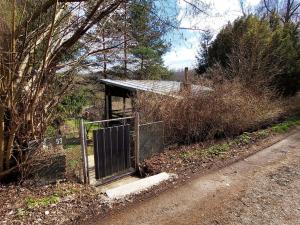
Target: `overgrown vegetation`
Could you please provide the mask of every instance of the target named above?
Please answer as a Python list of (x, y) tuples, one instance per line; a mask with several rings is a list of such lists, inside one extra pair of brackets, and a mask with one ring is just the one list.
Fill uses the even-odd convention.
[(215, 144), (210, 147), (206, 148), (202, 148), (184, 151), (180, 152), (180, 158), (184, 160), (189, 160), (202, 158), (209, 157), (213, 157), (220, 156), (231, 150), (235, 148), (241, 148), (249, 145), (256, 142), (256, 141), (264, 139), (274, 134), (280, 133), (281, 134), (288, 132), (290, 129), (300, 125), (300, 116), (294, 118), (278, 124), (274, 125), (269, 128), (260, 130), (253, 132), (245, 132), (238, 136), (234, 138), (228, 140), (220, 144)]
[[(176, 21), (162, 15), (158, 8), (162, 8), (167, 1), (143, 0), (97, 0), (93, 1), (71, 0), (42, 0), (38, 1), (28, 0), (2, 0), (0, 5), (3, 10), (0, 13), (0, 179), (10, 176), (15, 180), (17, 172), (30, 165), (40, 150), (45, 134), (52, 136), (59, 134), (62, 123), (82, 113), (85, 106), (90, 110), (83, 116), (87, 119), (99, 117), (101, 106), (89, 101), (86, 89), (75, 88), (72, 93), (68, 92), (75, 82), (79, 71), (93, 69), (94, 64), (104, 77), (112, 76), (136, 78), (167, 79), (171, 74), (163, 64), (162, 56), (167, 52), (169, 45), (164, 36), (169, 29), (178, 28)], [(193, 93), (188, 90), (182, 93), (182, 98), (175, 98), (141, 95), (138, 100), (137, 108), (142, 114), (143, 120), (164, 120), (168, 142), (186, 143), (214, 138), (234, 136), (269, 123), (289, 111), (286, 102), (276, 98), (279, 92), (287, 95), (296, 93), (299, 82), (299, 17), (295, 16), (300, 5), (294, 1), (287, 1), (286, 13), (282, 14), (266, 5), (267, 13), (244, 16), (223, 29), (210, 47), (211, 34), (207, 33), (205, 39), (205, 51), (203, 63), (210, 68), (206, 74), (211, 80), (213, 91), (208, 93)], [(183, 1), (199, 13), (203, 13), (208, 7), (202, 0)], [(285, 130), (286, 124), (276, 130)], [(86, 74), (81, 74), (84, 81)], [(216, 153), (220, 150), (210, 150)], [(69, 123), (71, 128), (75, 124)], [(92, 125), (88, 130), (93, 130)]]
[[(201, 141), (215, 138), (236, 136), (248, 130), (254, 130), (271, 123), (287, 113), (290, 109), (279, 100), (273, 97), (272, 93), (256, 91), (236, 80), (233, 81), (226, 81), (221, 84), (215, 85), (213, 91), (205, 93), (201, 92), (197, 93), (192, 93), (188, 91), (182, 93), (181, 98), (177, 98), (146, 94), (141, 94), (137, 102), (137, 108), (141, 114), (142, 119), (146, 121), (164, 121), (166, 140), (170, 143), (188, 143), (196, 141)], [(246, 135), (243, 141), (247, 142)]]

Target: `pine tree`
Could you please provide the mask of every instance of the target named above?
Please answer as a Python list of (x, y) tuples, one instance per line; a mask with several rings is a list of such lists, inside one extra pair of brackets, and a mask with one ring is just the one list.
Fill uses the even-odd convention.
[(212, 32), (208, 30), (202, 34), (200, 42), (200, 49), (197, 56), (196, 57), (198, 65), (196, 69), (197, 74), (201, 74), (205, 73), (209, 65), (209, 48), (211, 44), (213, 36)]
[(153, 1), (149, 0), (136, 0), (132, 2), (130, 9), (130, 29), (131, 35), (134, 41), (134, 46), (130, 51), (132, 55), (131, 57), (133, 60), (133, 68), (135, 68), (135, 76), (140, 79), (156, 79), (165, 78), (169, 76), (170, 74), (167, 69), (163, 66), (163, 62), (162, 57), (168, 50), (169, 46), (163, 38), (167, 31), (167, 27), (163, 23), (154, 13), (156, 9)]

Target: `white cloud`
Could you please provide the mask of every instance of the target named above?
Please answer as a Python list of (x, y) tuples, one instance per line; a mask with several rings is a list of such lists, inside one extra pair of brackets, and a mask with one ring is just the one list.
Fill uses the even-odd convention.
[(185, 67), (194, 67), (194, 66), (196, 62), (195, 56), (197, 51), (196, 49), (182, 47), (178, 49), (170, 52), (166, 54), (164, 58), (166, 66), (173, 69), (182, 69)]
[(193, 68), (196, 64), (196, 59), (195, 57), (197, 53), (198, 49), (199, 39), (199, 35), (195, 35), (185, 41), (184, 45), (178, 45), (175, 47), (173, 47), (171, 51), (167, 53), (164, 57), (165, 65), (173, 69), (183, 69), (184, 67), (188, 67)]
[[(205, 29), (203, 30), (209, 29), (216, 33), (230, 21), (234, 20), (238, 17), (242, 15), (241, 8), (240, 10), (239, 0), (205, 0), (205, 2), (211, 5), (211, 9), (208, 16), (203, 15), (195, 17), (187, 15), (183, 12), (186, 7), (186, 3), (182, 0), (178, 0), (178, 6), (182, 9), (179, 14), (178, 18), (181, 22), (180, 26), (190, 28)], [(191, 32), (190, 36), (187, 40), (183, 40), (179, 42), (185, 42), (184, 47), (179, 43), (173, 45), (171, 52), (167, 53), (164, 58), (165, 64), (170, 68), (176, 69), (185, 67), (195, 65), (195, 56), (196, 56), (199, 43), (199, 32)], [(245, 6), (252, 7), (258, 4), (261, 0), (248, 0)]]

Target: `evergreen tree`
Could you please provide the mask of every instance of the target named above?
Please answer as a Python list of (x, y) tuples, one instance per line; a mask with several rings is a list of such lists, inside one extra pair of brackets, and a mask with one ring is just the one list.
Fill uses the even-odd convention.
[(196, 68), (196, 72), (199, 74), (205, 73), (208, 67), (209, 63), (209, 57), (208, 59), (209, 54), (208, 50), (209, 50), (213, 36), (212, 32), (208, 30), (203, 33), (200, 40), (201, 41), (200, 45), (200, 49), (198, 53), (198, 56), (196, 56), (198, 64), (198, 67)]
[[(285, 95), (292, 95), (299, 89), (300, 73), (300, 44), (298, 32), (294, 23), (282, 23), (277, 15), (274, 12), (271, 17), (261, 19), (253, 15), (243, 17), (238, 19), (231, 24), (229, 24), (220, 32), (212, 43), (208, 50), (208, 54), (206, 59), (208, 68), (217, 63), (231, 72), (223, 73), (230, 79), (236, 76), (248, 76), (247, 79), (253, 79), (258, 76), (265, 77), (266, 81), (270, 77), (272, 86), (276, 88), (279, 92)], [(234, 74), (233, 70), (240, 72)], [(203, 65), (199, 62), (199, 67)], [(246, 66), (241, 64), (249, 64)], [(242, 69), (245, 70), (241, 73)]]
[(131, 5), (130, 10), (130, 29), (131, 35), (134, 41), (133, 46), (130, 51), (132, 55), (133, 62), (132, 66), (135, 71), (135, 76), (140, 79), (161, 79), (167, 78), (170, 74), (167, 69), (163, 66), (163, 62), (162, 57), (168, 50), (169, 46), (163, 38), (167, 31), (167, 27), (163, 23), (154, 13), (156, 9), (153, 1), (149, 0), (134, 0)]

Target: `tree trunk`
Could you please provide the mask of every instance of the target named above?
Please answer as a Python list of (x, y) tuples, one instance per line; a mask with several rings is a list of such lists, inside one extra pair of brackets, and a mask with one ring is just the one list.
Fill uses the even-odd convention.
[(124, 74), (125, 78), (129, 78), (127, 76), (127, 62), (128, 58), (127, 49), (128, 48), (127, 41), (127, 4), (125, 1), (124, 6), (124, 11), (125, 15), (124, 22)]
[(4, 169), (4, 109), (0, 104), (0, 174)]
[[(107, 76), (107, 59), (106, 52), (103, 52), (103, 69), (104, 77), (106, 80)], [(104, 50), (106, 48), (105, 37), (105, 30), (103, 30), (102, 35), (102, 41), (103, 43), (102, 46)]]

